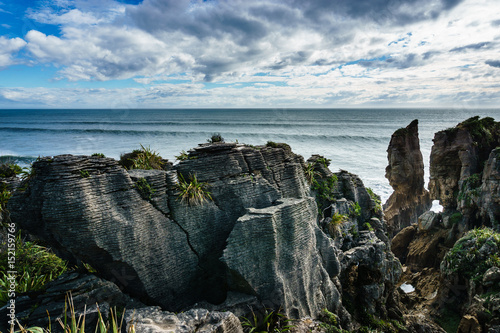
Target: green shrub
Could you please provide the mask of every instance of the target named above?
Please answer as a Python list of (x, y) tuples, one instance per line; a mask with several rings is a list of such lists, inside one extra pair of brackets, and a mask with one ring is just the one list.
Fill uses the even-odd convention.
[(11, 198), (12, 194), (7, 188), (8, 187), (4, 184), (1, 185), (0, 200), (0, 214), (6, 210), (6, 206), (9, 199)]
[(215, 133), (206, 141), (209, 143), (221, 143), (225, 141), (223, 137), (222, 137), (220, 133)]
[[(32, 242), (24, 242), (19, 235), (15, 239), (15, 266), (18, 273), (15, 277), (16, 283), (16, 293), (20, 293), (39, 290), (48, 282), (56, 278), (65, 271), (67, 267), (67, 263), (52, 253), (49, 249)], [(6, 304), (9, 298), (8, 293), (10, 283), (9, 276), (5, 272), (12, 270), (10, 265), (8, 251), (2, 251), (0, 254), (0, 271), (2, 272), (0, 278), (0, 306)]]
[(94, 153), (90, 156), (94, 157), (105, 158), (106, 156), (102, 153)]
[(339, 328), (340, 326), (339, 320), (338, 316), (333, 313), (329, 311), (326, 308), (322, 310), (319, 318), (322, 323), (319, 326), (323, 329), (325, 333), (348, 333), (348, 331)]
[(375, 207), (374, 209), (377, 213), (382, 211), (382, 204), (380, 196), (374, 193), (374, 192), (371, 188), (367, 187), (366, 189), (371, 198), (375, 203)]
[(18, 165), (14, 163), (2, 163), (4, 164), (0, 164), (0, 178), (7, 178), (14, 177), (22, 173), (22, 168)]
[(141, 150), (135, 150), (130, 153), (125, 154), (121, 155), (119, 163), (121, 165), (127, 169), (142, 169), (147, 170), (156, 169), (161, 170), (163, 164), (162, 157), (155, 151), (154, 151), (149, 147), (144, 147), (141, 143)]
[(179, 174), (179, 180), (177, 186), (178, 193), (178, 197), (181, 201), (191, 205), (203, 204), (208, 199), (212, 200), (210, 193), (207, 189), (208, 185), (207, 183), (202, 183), (197, 180), (196, 175), (190, 175), (189, 180), (185, 180), (182, 174)]
[(330, 159), (323, 157), (319, 157), (316, 161), (318, 163), (323, 164), (323, 165), (326, 169), (330, 165), (331, 159)]
[(363, 224), (365, 230), (371, 231), (375, 231), (374, 230), (370, 223), (366, 222), (365, 224), (364, 222), (364, 226)]
[(322, 199), (330, 201), (336, 201), (335, 197), (334, 192), (337, 186), (338, 180), (337, 176), (334, 173), (333, 175), (325, 180), (318, 181), (314, 181), (312, 186), (313, 190), (317, 191), (318, 193), (319, 198)]
[(307, 163), (307, 164), (304, 168), (305, 177), (309, 184), (313, 184), (316, 180), (317, 175), (318, 177), (318, 172), (315, 171), (315, 163)]
[(179, 155), (175, 156), (176, 160), (183, 161), (188, 159), (189, 157), (187, 153), (183, 150), (182, 150)]
[(500, 234), (488, 228), (483, 228), (479, 229), (474, 229), (468, 232), (465, 236), (458, 240), (445, 256), (441, 265), (441, 269), (446, 275), (456, 273), (466, 278), (474, 281), (478, 281), (482, 279), (485, 272), (493, 266), (500, 267), (500, 260), (497, 252), (491, 253), (480, 249), (485, 245), (497, 251), (500, 247)]
[(333, 214), (331, 219), (330, 224), (332, 227), (337, 228), (348, 220), (348, 217), (345, 215), (338, 213), (334, 213), (336, 214)]
[(252, 311), (252, 318), (241, 317), (240, 321), (244, 329), (244, 332), (251, 333), (274, 333), (287, 332), (295, 326), (289, 324), (292, 321), (279, 311), (281, 310), (275, 311), (266, 309), (264, 314), (262, 316), (258, 316)]
[(267, 141), (266, 146), (266, 147), (277, 148), (279, 147), (278, 143), (271, 141)]
[(353, 217), (359, 217), (361, 214), (361, 208), (358, 202), (351, 202), (350, 205), (349, 210), (349, 214)]

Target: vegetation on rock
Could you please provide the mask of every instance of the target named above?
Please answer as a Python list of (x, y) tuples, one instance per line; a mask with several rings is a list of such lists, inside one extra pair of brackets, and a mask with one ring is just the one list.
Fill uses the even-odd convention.
[(6, 205), (8, 201), (12, 195), (11, 191), (8, 190), (6, 185), (4, 184), (0, 184), (0, 214), (6, 210)]
[[(16, 286), (16, 293), (20, 293), (39, 290), (48, 282), (56, 278), (64, 272), (67, 268), (67, 263), (58, 257), (47, 248), (39, 245), (33, 242), (24, 242), (19, 234), (15, 240), (15, 255), (16, 271), (19, 273), (15, 276)], [(11, 282), (7, 273), (10, 269), (8, 251), (0, 251), (0, 271), (2, 272), (0, 278), (0, 306), (5, 305), (9, 298), (8, 293), (9, 287)]]
[(152, 199), (152, 195), (156, 192), (150, 185), (145, 178), (139, 178), (136, 183), (135, 185), (139, 192), (142, 198), (150, 201)]
[(371, 188), (367, 187), (366, 189), (371, 198), (375, 203), (375, 207), (374, 209), (376, 213), (381, 212), (382, 210), (382, 204), (380, 196), (374, 193), (374, 192)]
[(0, 164), (0, 178), (7, 178), (14, 177), (22, 173), (22, 168), (18, 165), (14, 163), (2, 163), (4, 164)]
[(220, 133), (215, 133), (206, 141), (209, 143), (220, 143), (225, 142), (224, 138), (222, 137)]
[(466, 278), (474, 281), (478, 281), (482, 279), (485, 272), (493, 266), (500, 267), (500, 259), (499, 255), (500, 243), (500, 234), (488, 228), (481, 228), (469, 231), (465, 236), (458, 240), (450, 251), (445, 256), (441, 265), (441, 271), (448, 275), (455, 273)]
[(149, 146), (145, 148), (141, 143), (141, 149), (135, 150), (130, 153), (125, 154), (121, 155), (119, 163), (121, 165), (127, 169), (143, 169), (147, 170), (156, 169), (161, 170), (163, 164), (162, 158), (157, 152), (152, 150)]
[(190, 175), (187, 181), (182, 174), (179, 174), (179, 179), (177, 187), (178, 191), (178, 198), (189, 205), (195, 205), (202, 204), (209, 199), (212, 200), (212, 198), (209, 191), (207, 190), (208, 184), (197, 180), (196, 175)]

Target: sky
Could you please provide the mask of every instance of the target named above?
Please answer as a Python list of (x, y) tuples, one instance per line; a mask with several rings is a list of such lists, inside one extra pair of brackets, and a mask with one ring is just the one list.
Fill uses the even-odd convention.
[(39, 0), (0, 0), (0, 108), (136, 108), (341, 107), (498, 107), (500, 99), (500, 0), (219, 0)]

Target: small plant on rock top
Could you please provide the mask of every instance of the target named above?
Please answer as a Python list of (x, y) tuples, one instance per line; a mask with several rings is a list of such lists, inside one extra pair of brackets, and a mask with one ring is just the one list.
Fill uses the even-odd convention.
[(93, 153), (91, 156), (94, 157), (103, 158), (107, 157), (102, 153)]
[(135, 150), (130, 153), (125, 154), (121, 155), (119, 163), (121, 165), (127, 169), (139, 169), (150, 170), (154, 169), (161, 170), (164, 163), (161, 156), (157, 152), (153, 150), (149, 147), (145, 147), (141, 144), (141, 150)]
[(187, 160), (189, 157), (187, 153), (185, 153), (187, 152), (183, 150), (179, 153), (180, 154), (175, 156), (176, 160), (181, 161)]
[(320, 157), (318, 158), (317, 158), (316, 162), (322, 164), (326, 169), (330, 165), (331, 159), (329, 159), (324, 157)]
[(206, 141), (209, 143), (220, 143), (224, 142), (224, 138), (222, 137), (220, 133), (215, 133)]
[(195, 205), (202, 204), (208, 200), (212, 200), (210, 193), (207, 189), (208, 185), (207, 183), (201, 182), (198, 181), (196, 175), (190, 175), (187, 181), (182, 174), (179, 174), (179, 180), (177, 186), (178, 194), (178, 198), (189, 205)]

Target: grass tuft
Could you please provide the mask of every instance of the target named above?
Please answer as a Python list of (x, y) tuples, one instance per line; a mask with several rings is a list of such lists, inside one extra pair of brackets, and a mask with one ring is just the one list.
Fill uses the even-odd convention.
[(209, 191), (207, 190), (208, 184), (197, 180), (196, 175), (190, 175), (187, 181), (182, 174), (179, 174), (179, 179), (177, 187), (178, 191), (178, 197), (181, 201), (190, 205), (195, 205), (202, 204), (209, 199), (212, 200), (212, 198)]

